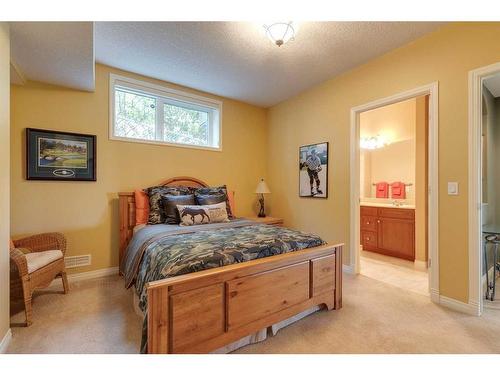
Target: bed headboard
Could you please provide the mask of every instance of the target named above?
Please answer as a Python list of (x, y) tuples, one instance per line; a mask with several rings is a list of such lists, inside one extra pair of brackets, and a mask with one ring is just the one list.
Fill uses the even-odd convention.
[[(119, 228), (120, 232), (119, 245), (119, 262), (120, 268), (123, 255), (133, 234), (133, 230), (136, 224), (135, 199), (134, 192), (118, 192), (119, 200)], [(168, 179), (155, 186), (183, 186), (199, 188), (200, 187), (209, 187), (206, 183), (201, 180), (192, 177), (182, 176)], [(228, 192), (231, 207), (234, 213), (234, 203), (233, 192)]]

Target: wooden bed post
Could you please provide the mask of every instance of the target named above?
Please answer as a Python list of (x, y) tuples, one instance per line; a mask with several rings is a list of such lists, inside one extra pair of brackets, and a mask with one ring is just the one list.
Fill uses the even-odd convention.
[[(132, 237), (133, 233), (133, 229), (136, 223), (135, 208), (135, 197), (133, 192), (118, 192), (119, 198), (119, 214), (120, 222), (119, 253), (119, 267), (121, 267), (121, 263), (127, 246)], [(120, 268), (120, 274), (122, 274), (122, 270)]]
[(148, 289), (148, 296), (148, 354), (165, 354), (169, 353), (168, 336), (169, 315), (168, 298), (168, 288), (160, 288), (156, 289)]

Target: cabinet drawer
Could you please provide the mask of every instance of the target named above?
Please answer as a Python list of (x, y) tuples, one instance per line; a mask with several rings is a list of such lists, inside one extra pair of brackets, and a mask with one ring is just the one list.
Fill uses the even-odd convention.
[(363, 247), (363, 250), (368, 250), (375, 249), (377, 248), (378, 240), (377, 236), (378, 237), (376, 232), (372, 232), (362, 231), (361, 234), (361, 243)]
[(377, 227), (376, 225), (377, 221), (377, 218), (372, 216), (361, 216), (361, 221), (360, 225), (362, 230), (372, 231), (376, 231)]
[(409, 209), (387, 208), (378, 208), (378, 215), (381, 217), (389, 218), (402, 219), (408, 219), (413, 220), (414, 218), (414, 211), (413, 209)]
[(361, 216), (377, 216), (378, 214), (377, 207), (361, 206), (360, 208), (360, 212)]

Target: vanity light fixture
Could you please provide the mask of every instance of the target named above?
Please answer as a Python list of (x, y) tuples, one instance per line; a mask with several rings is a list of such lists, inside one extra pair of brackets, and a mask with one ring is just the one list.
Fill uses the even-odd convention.
[(366, 149), (371, 150), (381, 148), (388, 145), (389, 143), (384, 138), (379, 135), (374, 136), (370, 137), (365, 137), (360, 139), (360, 148), (362, 149)]
[(291, 21), (287, 22), (278, 22), (267, 25), (263, 25), (266, 32), (267, 37), (275, 44), (279, 47), (288, 42), (289, 41), (294, 40), (296, 32), (296, 28)]

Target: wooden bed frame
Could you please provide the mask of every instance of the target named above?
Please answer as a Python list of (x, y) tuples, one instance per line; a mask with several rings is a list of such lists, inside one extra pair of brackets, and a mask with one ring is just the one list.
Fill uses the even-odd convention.
[[(309, 308), (320, 305), (330, 310), (342, 308), (342, 256), (343, 244), (322, 246), (207, 270), (147, 283), (148, 303), (148, 353), (207, 353), (236, 341), (241, 338), (295, 315)], [(134, 193), (119, 193), (120, 209), (120, 263), (126, 247), (132, 236), (135, 219)], [(206, 187), (205, 182), (189, 177), (177, 177), (161, 183), (167, 186), (183, 186)]]

